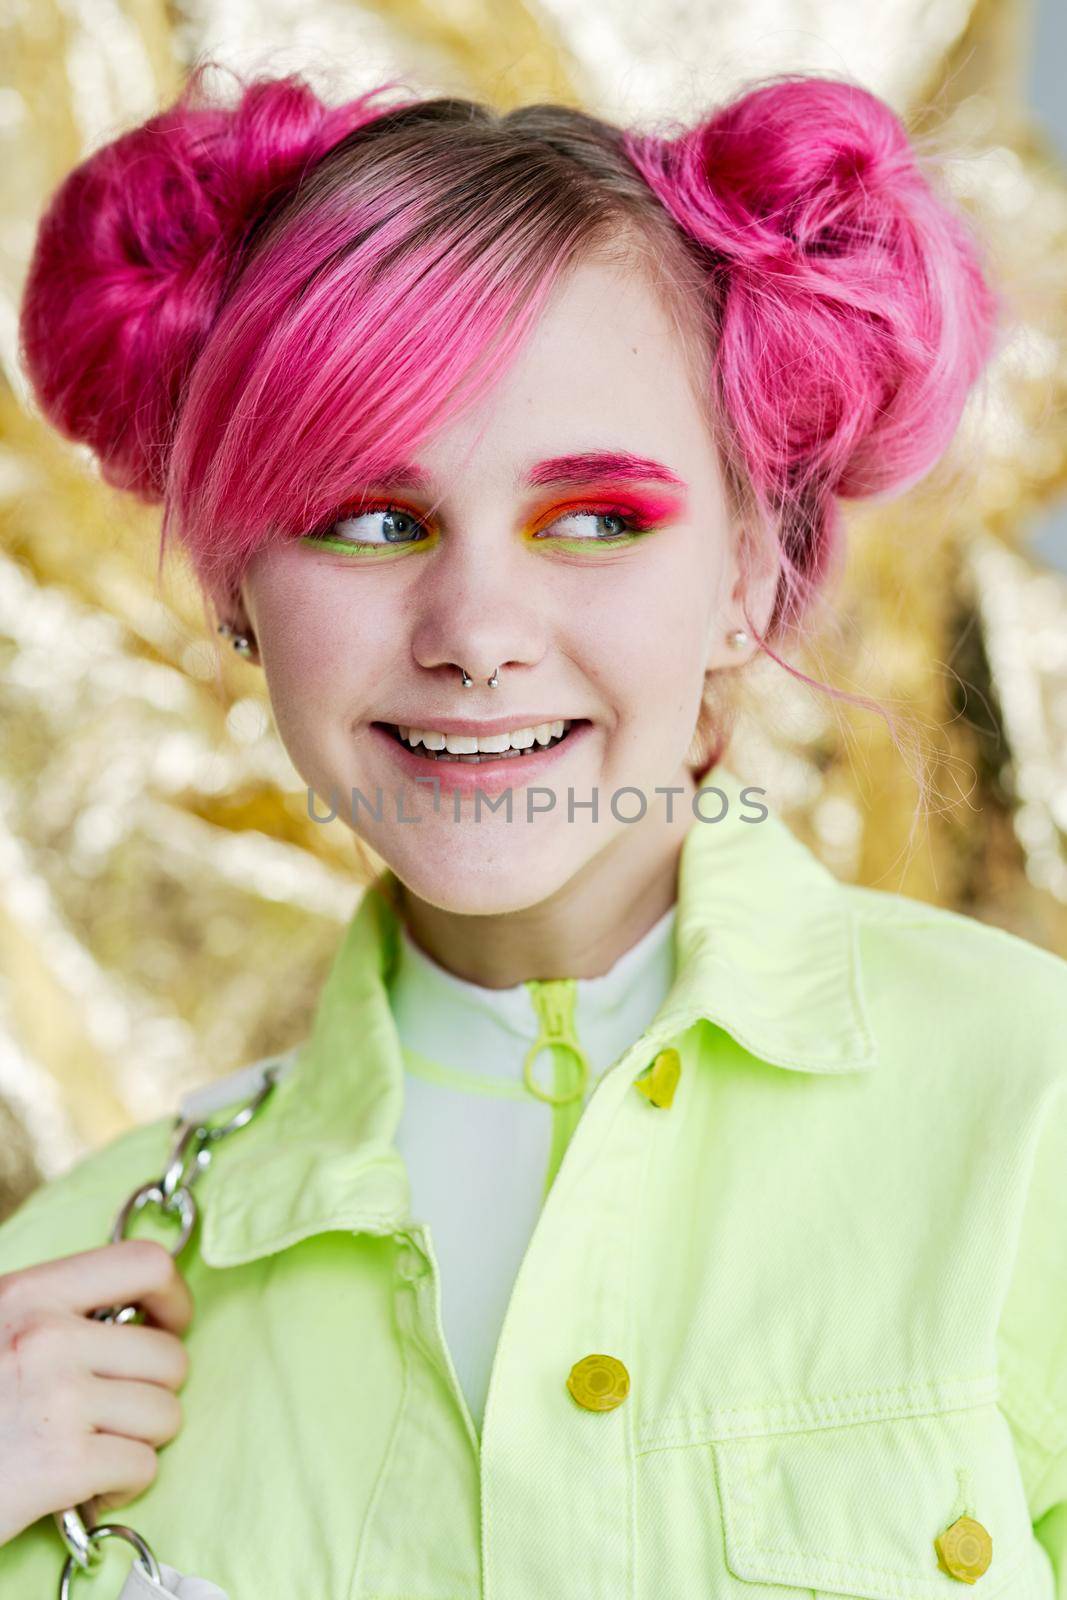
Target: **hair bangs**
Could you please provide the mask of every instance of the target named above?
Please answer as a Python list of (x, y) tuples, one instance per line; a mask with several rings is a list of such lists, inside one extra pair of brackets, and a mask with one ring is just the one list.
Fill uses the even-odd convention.
[(605, 237), (603, 208), (583, 203), (580, 187), (563, 203), (557, 162), (531, 160), (529, 150), (487, 148), (484, 136), (457, 165), (456, 151), (411, 150), (411, 160), (363, 161), (356, 181), (340, 187), (329, 167), (266, 232), (228, 295), (192, 377), (175, 435), (164, 524), (178, 528), (201, 584), (218, 604), (235, 592), (248, 561), (265, 546), (320, 528), (354, 501), (361, 488), (412, 458), (426, 438), (487, 392), (512, 363), (560, 276)]

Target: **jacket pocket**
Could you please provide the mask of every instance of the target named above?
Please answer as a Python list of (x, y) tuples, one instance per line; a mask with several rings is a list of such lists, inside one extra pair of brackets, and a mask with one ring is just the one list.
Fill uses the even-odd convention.
[[(951, 1412), (869, 1420), (808, 1430), (715, 1441), (712, 1445), (719, 1491), (727, 1568), (739, 1579), (878, 1600), (955, 1600), (972, 1590), (978, 1600), (1022, 1600), (1041, 1594), (1035, 1538), (1010, 1430), (996, 1404)], [(980, 1523), (979, 1538), (942, 1563), (934, 1541), (964, 1515)], [(984, 1547), (983, 1529), (991, 1544), (991, 1559), (977, 1577), (953, 1575), (952, 1566)]]

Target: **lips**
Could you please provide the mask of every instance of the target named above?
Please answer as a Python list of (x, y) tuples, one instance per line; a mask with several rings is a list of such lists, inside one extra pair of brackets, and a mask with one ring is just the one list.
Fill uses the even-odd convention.
[(575, 720), (564, 736), (546, 745), (535, 745), (526, 751), (511, 749), (505, 752), (471, 755), (428, 751), (421, 745), (414, 749), (401, 740), (394, 725), (376, 721), (369, 725), (372, 736), (381, 742), (383, 750), (408, 778), (434, 784), (445, 792), (453, 791), (462, 796), (474, 796), (478, 791), (488, 796), (506, 792), (510, 786), (524, 787), (544, 781), (558, 763), (573, 761), (573, 753), (593, 732), (594, 724), (587, 720)]

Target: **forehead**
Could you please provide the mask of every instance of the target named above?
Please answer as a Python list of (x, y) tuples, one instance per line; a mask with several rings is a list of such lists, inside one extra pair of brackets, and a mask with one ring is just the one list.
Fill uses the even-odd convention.
[(582, 261), (557, 286), (517, 357), (462, 416), (424, 442), (416, 457), (429, 478), (446, 478), (462, 464), (466, 472), (474, 465), (513, 487), (533, 461), (584, 451), (606, 450), (658, 461), (688, 481), (701, 463), (712, 466), (714, 449), (706, 413), (695, 390), (692, 348), (669, 301), (639, 269), (609, 262)]

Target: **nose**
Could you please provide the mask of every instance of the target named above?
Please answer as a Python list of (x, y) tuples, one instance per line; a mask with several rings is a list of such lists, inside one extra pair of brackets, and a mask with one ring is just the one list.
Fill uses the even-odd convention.
[(504, 672), (533, 667), (545, 654), (547, 623), (540, 586), (528, 573), (519, 573), (516, 562), (498, 549), (487, 551), (484, 543), (476, 550), (451, 549), (413, 602), (415, 613), (411, 653), (422, 668), (455, 678), (456, 686), (467, 690), (472, 704), (476, 703), (475, 689), (486, 693), (491, 681), (500, 674), (493, 687), (502, 686)]

